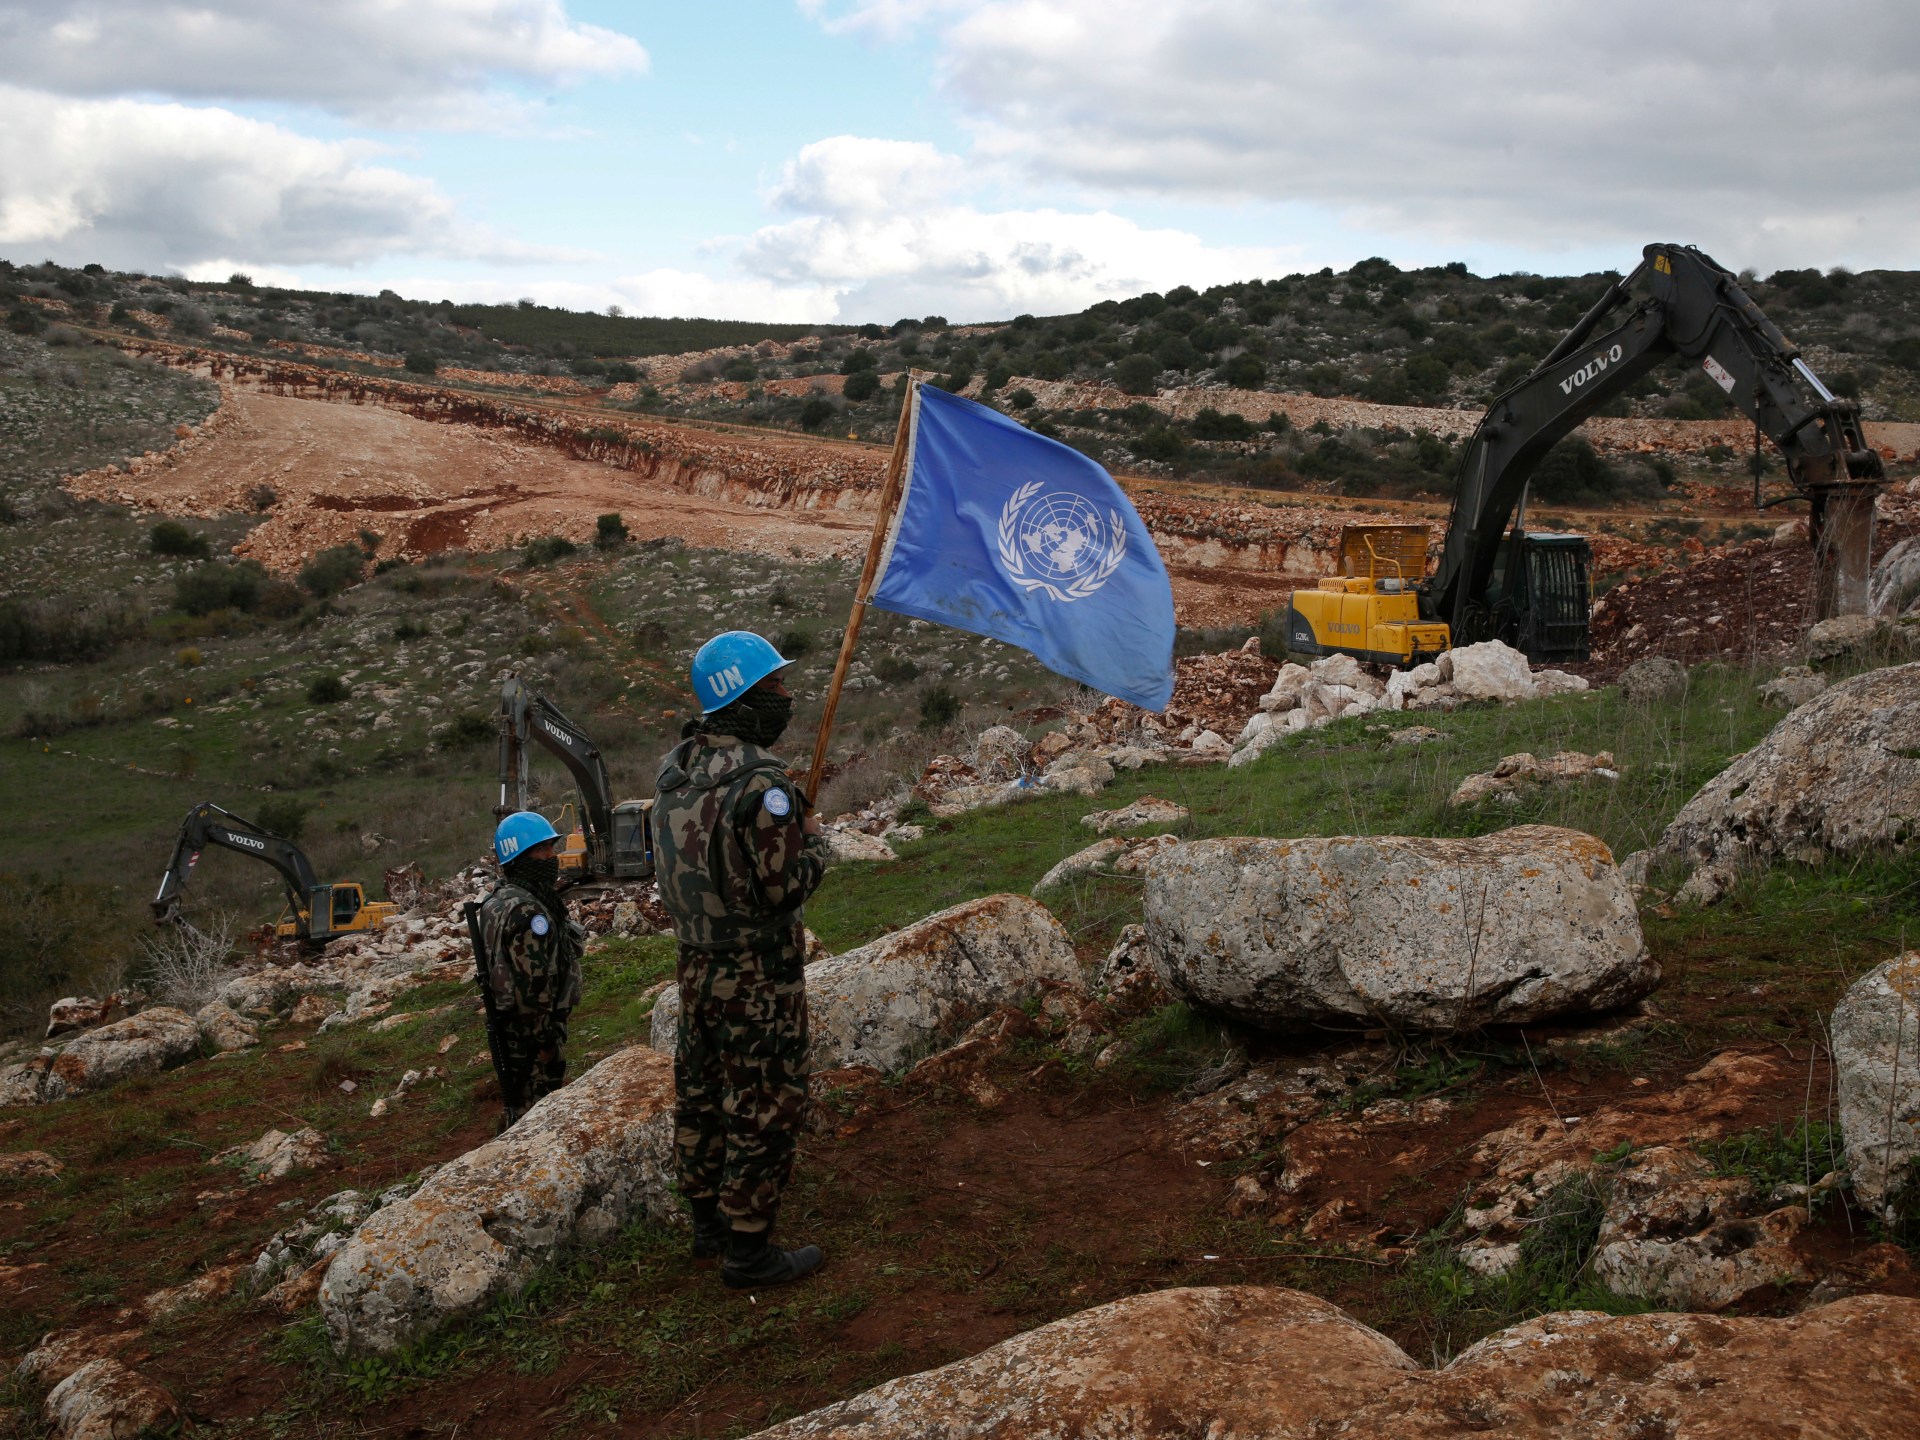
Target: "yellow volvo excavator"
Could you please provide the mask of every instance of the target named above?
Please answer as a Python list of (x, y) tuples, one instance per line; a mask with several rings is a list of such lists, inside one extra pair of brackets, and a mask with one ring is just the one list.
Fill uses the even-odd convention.
[(1425, 537), (1395, 541), (1382, 531), (1420, 527), (1355, 527), (1342, 538), (1342, 574), (1295, 593), (1287, 617), (1288, 649), (1307, 654), (1347, 653), (1377, 663), (1403, 665), (1451, 646), (1498, 638), (1540, 664), (1588, 659), (1590, 545), (1584, 537), (1525, 530), (1527, 480), (1550, 448), (1651, 368), (1677, 356), (1698, 365), (1781, 452), (1792, 491), (1763, 503), (1806, 499), (1814, 554), (1814, 618), (1864, 611), (1875, 496), (1886, 482), (1881, 456), (1865, 441), (1857, 403), (1835, 396), (1730, 273), (1694, 247), (1655, 243), (1632, 274), (1609, 285), (1577, 325), (1533, 371), (1494, 400), (1466, 445), (1435, 574), (1425, 577)]

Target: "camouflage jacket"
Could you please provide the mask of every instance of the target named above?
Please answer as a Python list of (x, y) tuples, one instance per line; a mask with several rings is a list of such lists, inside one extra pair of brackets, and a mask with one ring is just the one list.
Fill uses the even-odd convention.
[(802, 905), (824, 876), (828, 851), (823, 838), (804, 834), (807, 801), (787, 779), (786, 765), (768, 750), (730, 736), (695, 733), (667, 755), (657, 778), (654, 817), (658, 889), (683, 947), (720, 951), (770, 942), (799, 944)]
[(488, 959), (488, 987), (500, 1014), (532, 1018), (568, 1014), (581, 998), (580, 933), (557, 898), (544, 903), (530, 889), (505, 881), (480, 905), (479, 924)]

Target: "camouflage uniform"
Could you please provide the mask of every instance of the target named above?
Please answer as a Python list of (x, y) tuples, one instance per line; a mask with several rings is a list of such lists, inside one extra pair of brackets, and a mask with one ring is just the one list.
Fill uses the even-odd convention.
[(536, 1102), (562, 1085), (567, 1067), (564, 1055), (568, 1017), (581, 997), (581, 933), (557, 895), (544, 895), (508, 878), (482, 903), (478, 919), (489, 962), (486, 981), (498, 1023), (497, 1060), (506, 1080), (506, 1121), (509, 1125)]
[(658, 888), (679, 940), (677, 979), (681, 1005), (676, 1043), (676, 1158), (682, 1191), (691, 1199), (718, 1197), (720, 1213), (736, 1232), (764, 1231), (772, 1225), (792, 1164), (807, 1095), (807, 1034), (802, 906), (825, 874), (826, 842), (804, 833), (805, 801), (787, 779), (785, 764), (768, 750), (728, 735), (695, 733), (669, 754), (658, 777), (654, 815)]

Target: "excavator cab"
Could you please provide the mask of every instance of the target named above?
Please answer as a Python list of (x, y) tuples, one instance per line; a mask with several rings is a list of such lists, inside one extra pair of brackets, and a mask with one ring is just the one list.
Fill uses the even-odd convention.
[(1425, 573), (1428, 533), (1426, 525), (1381, 525), (1346, 526), (1341, 535), (1341, 574), (1321, 580), (1312, 590), (1296, 590), (1290, 600), (1287, 621), (1288, 650), (1311, 655), (1346, 653), (1364, 661), (1404, 668), (1431, 659), (1449, 647), (1447, 626), (1420, 618), (1418, 588)]
[(612, 809), (612, 873), (616, 879), (649, 878), (654, 874), (652, 812), (654, 801), (650, 799), (621, 802)]
[(1503, 537), (1486, 593), (1489, 635), (1461, 636), (1461, 644), (1471, 639), (1496, 638), (1520, 650), (1537, 663), (1578, 663), (1589, 659), (1589, 624), (1591, 545), (1584, 535), (1512, 531)]
[(396, 913), (398, 907), (390, 902), (366, 900), (363, 888), (357, 881), (313, 886), (308, 909), (297, 911), (290, 905), (275, 926), (276, 939), (300, 938), (304, 921), (307, 941), (317, 944), (343, 935), (362, 933), (377, 929)]
[(578, 881), (587, 873), (587, 838), (578, 821), (574, 803), (568, 800), (562, 807), (554, 827), (561, 839), (555, 851), (562, 878)]

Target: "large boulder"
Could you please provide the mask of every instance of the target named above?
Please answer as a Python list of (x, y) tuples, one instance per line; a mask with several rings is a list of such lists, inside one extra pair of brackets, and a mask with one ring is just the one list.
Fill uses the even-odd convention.
[(1216, 838), (1168, 847), (1147, 868), (1143, 912), (1165, 985), (1183, 999), (1266, 1029), (1294, 1029), (1329, 1023), (1449, 1031), (1491, 1023), (1529, 1023), (1564, 1014), (1608, 1010), (1644, 995), (1659, 981), (1659, 969), (1646, 950), (1632, 896), (1604, 843), (1577, 831), (1525, 825), (1479, 838), (1347, 837), (1301, 839)]
[(43, 1416), (57, 1440), (124, 1440), (159, 1432), (179, 1416), (171, 1395), (115, 1359), (104, 1357), (88, 1361), (57, 1384), (45, 1400)]
[(1913, 632), (1881, 615), (1839, 615), (1810, 626), (1805, 639), (1805, 652), (1810, 663), (1817, 664), (1863, 658), (1908, 658), (1914, 653)]
[(1654, 848), (1653, 861), (1680, 860), (1692, 866), (1700, 883), (1689, 882), (1688, 897), (1711, 901), (1725, 890), (1739, 864), (1780, 858), (1808, 864), (1880, 849), (1905, 847), (1920, 830), (1920, 663), (1867, 672), (1832, 686), (1785, 716), (1763, 740), (1706, 784), (1671, 822)]
[(1449, 649), (1436, 661), (1438, 682), (1453, 685), (1454, 692), (1462, 698), (1508, 702), (1535, 698), (1536, 687), (1526, 656), (1496, 639)]
[[(806, 967), (812, 1063), (818, 1069), (868, 1064), (888, 1073), (902, 1067), (908, 1059), (997, 1006), (1020, 1003), (1037, 993), (1046, 981), (1076, 984), (1082, 979), (1070, 936), (1042, 905), (1027, 897), (1003, 894), (968, 901), (858, 948)], [(651, 1041), (656, 1050), (671, 1052), (679, 1013), (679, 995), (670, 989), (662, 993), (652, 1015)]]
[(217, 999), (202, 1007), (194, 1017), (206, 1046), (215, 1051), (224, 1052), (246, 1049), (258, 1042), (258, 1027), (254, 1022), (238, 1014)]
[(1128, 1297), (1012, 1337), (971, 1358), (894, 1381), (761, 1432), (756, 1440), (908, 1440), (951, 1440), (1091, 1437), (1306, 1437), (1327, 1417), (1345, 1416), (1416, 1372), (1418, 1367), (1397, 1345), (1322, 1299), (1293, 1290), (1240, 1286), (1165, 1290)]
[(1839, 1097), (1839, 1116), (1855, 1198), (1889, 1223), (1920, 1212), (1920, 1038), (1920, 952), (1908, 952), (1861, 977), (1850, 987), (1833, 1014), (1831, 1031)]
[(1684, 696), (1688, 687), (1688, 672), (1679, 662), (1665, 656), (1647, 656), (1635, 661), (1620, 676), (1619, 685), (1627, 700), (1639, 704), (1651, 704), (1676, 700)]
[(1910, 536), (1891, 547), (1872, 568), (1869, 584), (1869, 614), (1876, 616), (1900, 616), (1920, 598), (1920, 536)]
[(1920, 1300), (1878, 1295), (1851, 1298), (1778, 1319), (1661, 1314), (1610, 1316), (1588, 1311), (1549, 1314), (1488, 1336), (1442, 1369), (1423, 1370), (1389, 1340), (1323, 1300), (1294, 1290), (1241, 1286), (1165, 1290), (1123, 1299), (1016, 1336), (970, 1358), (900, 1379), (760, 1432), (755, 1440), (1107, 1440), (1197, 1440), (1197, 1436), (1308, 1440), (1337, 1435), (1377, 1440), (1437, 1440), (1472, 1433), (1522, 1440), (1611, 1440), (1683, 1436), (1687, 1440), (1825, 1440), (1909, 1440), (1920, 1392)]
[(44, 1051), (34, 1059), (0, 1072), (0, 1106), (47, 1103), (103, 1089), (138, 1075), (155, 1074), (188, 1061), (201, 1053), (201, 1029), (193, 1017), (175, 1008), (160, 1006), (83, 1033), (57, 1051)]
[(543, 1099), (501, 1137), (441, 1167), (414, 1195), (378, 1210), (330, 1262), (318, 1294), (329, 1337), (339, 1352), (393, 1353), (447, 1322), (475, 1313), (500, 1295), (517, 1290), (566, 1245), (608, 1240), (636, 1211), (662, 1223), (682, 1223), (682, 1213), (672, 1191), (673, 1078), (670, 1058), (642, 1046), (613, 1053), (569, 1085)]

